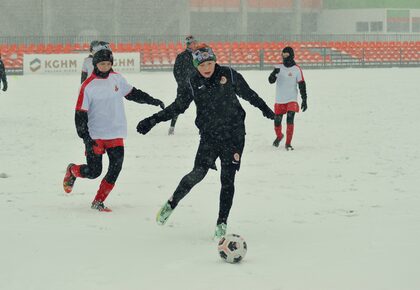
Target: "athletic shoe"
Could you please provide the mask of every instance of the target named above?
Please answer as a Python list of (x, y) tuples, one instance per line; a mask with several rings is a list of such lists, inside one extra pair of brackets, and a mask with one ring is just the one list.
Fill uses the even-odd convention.
[(214, 237), (215, 241), (216, 239), (218, 240), (225, 236), (226, 234), (227, 224), (223, 223), (217, 225), (215, 230)]
[(71, 167), (75, 164), (71, 163), (67, 166), (67, 167), (65, 175), (63, 182), (63, 187), (65, 192), (67, 193), (71, 193), (76, 177), (72, 174), (71, 169)]
[(273, 146), (278, 147), (279, 147), (279, 144), (282, 140), (284, 136), (283, 134), (280, 138), (276, 138), (273, 143)]
[(105, 206), (103, 202), (94, 200), (92, 203), (91, 208), (97, 210), (101, 212), (111, 212), (113, 211), (109, 208)]
[(169, 217), (172, 213), (174, 209), (172, 209), (168, 201), (161, 207), (161, 208), (158, 212), (156, 218), (157, 223), (160, 225), (164, 225), (167, 221)]
[(295, 149), (290, 145), (292, 144), (287, 144), (286, 143), (285, 148), (287, 151), (291, 151)]

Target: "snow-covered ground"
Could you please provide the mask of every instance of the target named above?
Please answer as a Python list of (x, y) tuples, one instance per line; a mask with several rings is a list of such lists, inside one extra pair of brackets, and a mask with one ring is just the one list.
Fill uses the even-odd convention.
[[(106, 204), (113, 209), (113, 213), (99, 213), (89, 208), (101, 180), (77, 180), (72, 194), (66, 197), (62, 188), (62, 179), (68, 162), (82, 163), (84, 159), (82, 143), (75, 131), (73, 117), (80, 75), (9, 76), (9, 91), (0, 94), (0, 290), (96, 290), (180, 289), (299, 290), (420, 290), (420, 200), (419, 177), (420, 167), (419, 68), (381, 69), (304, 70), (308, 91), (308, 110), (295, 117), (294, 152), (271, 146), (274, 136), (273, 123), (264, 118), (259, 110), (242, 101), (247, 114), (247, 138), (241, 170), (237, 175), (235, 197), (227, 232), (241, 234), (248, 242), (248, 253), (243, 263), (235, 265), (224, 263), (218, 256), (216, 243), (211, 240), (217, 216), (219, 191), (219, 172), (211, 171), (180, 204), (164, 227), (155, 224), (155, 213), (174, 190), (182, 176), (191, 171), (199, 137), (194, 125), (195, 105), (178, 118), (175, 136), (167, 136), (168, 123), (159, 124), (146, 136), (137, 134), (135, 128), (139, 120), (157, 111), (157, 107), (126, 102), (129, 131), (123, 170)], [(169, 104), (175, 98), (175, 82), (170, 72), (126, 74), (130, 83)], [(267, 82), (269, 71), (243, 71), (246, 80), (269, 104), (273, 103), (275, 87)]]

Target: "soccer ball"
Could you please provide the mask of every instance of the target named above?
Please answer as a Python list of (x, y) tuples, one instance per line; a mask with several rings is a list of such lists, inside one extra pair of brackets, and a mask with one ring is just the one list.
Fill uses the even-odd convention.
[(218, 251), (221, 258), (225, 261), (229, 263), (237, 263), (241, 261), (245, 257), (247, 250), (247, 245), (244, 239), (240, 236), (236, 234), (228, 234), (219, 241), (218, 246)]

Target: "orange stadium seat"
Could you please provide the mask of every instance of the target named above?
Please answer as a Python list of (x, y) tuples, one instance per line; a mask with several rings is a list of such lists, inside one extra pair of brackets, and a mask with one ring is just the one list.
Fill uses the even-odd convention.
[(71, 43), (65, 43), (64, 47), (63, 48), (63, 52), (66, 53), (71, 53), (73, 51), (73, 47)]
[(37, 54), (41, 54), (45, 53), (46, 49), (45, 45), (42, 43), (38, 43), (40, 44), (37, 44), (36, 48), (36, 52)]
[[(264, 49), (264, 62), (270, 66), (281, 62), (281, 50), (286, 46), (292, 46), (295, 50), (297, 63), (312, 65), (320, 64), (327, 62), (344, 60), (359, 60), (374, 64), (416, 63), (420, 62), (420, 41), (391, 41), (273, 41), (253, 42), (239, 41), (227, 42), (217, 41), (208, 43), (214, 50), (218, 58), (218, 62), (223, 65), (258, 66), (260, 62), (261, 49)], [(111, 48), (117, 52), (141, 52), (141, 65), (151, 67), (168, 67), (174, 64), (177, 54), (185, 49), (185, 44), (181, 41), (175, 42), (146, 43), (136, 42), (125, 42), (111, 43)], [(22, 67), (23, 54), (34, 53), (43, 54), (60, 53), (85, 52), (89, 49), (89, 43), (49, 43), (45, 44), (41, 43), (18, 44), (13, 43), (9, 44), (0, 44), (0, 48), (6, 67), (13, 67), (18, 68)], [(266, 1), (257, 1), (258, 5), (263, 4), (273, 4)], [(224, 1), (231, 4), (235, 2)], [(324, 51), (319, 48), (326, 48)], [(323, 56), (325, 51), (327, 55)]]

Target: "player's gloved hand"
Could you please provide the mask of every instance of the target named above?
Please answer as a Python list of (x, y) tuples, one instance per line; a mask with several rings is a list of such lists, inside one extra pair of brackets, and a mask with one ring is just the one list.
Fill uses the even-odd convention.
[(281, 71), (280, 70), (279, 68), (275, 68), (272, 73), (271, 73), (269, 77), (269, 81), (270, 83), (274, 83), (276, 80), (277, 79), (276, 74), (277, 74)]
[(305, 97), (303, 100), (302, 98), (301, 108), (304, 113), (306, 111), (308, 106), (307, 105), (307, 100)]
[(86, 151), (89, 153), (94, 154), (94, 150), (93, 147), (98, 145), (97, 144), (95, 140), (94, 140), (89, 136), (83, 138), (83, 141), (86, 147)]
[(269, 108), (267, 106), (267, 109), (263, 111), (263, 116), (264, 116), (269, 119), (274, 120), (275, 116), (274, 112)]
[(148, 133), (156, 124), (157, 122), (155, 121), (157, 120), (152, 117), (148, 117), (138, 123), (137, 128), (137, 132), (144, 135)]
[(275, 68), (271, 74), (275, 76), (277, 74), (280, 72), (280, 68)]
[(3, 91), (7, 91), (8, 87), (8, 83), (6, 82), (3, 83), (3, 88), (2, 89)]
[(165, 108), (165, 107), (164, 103), (160, 100), (159, 99), (155, 99), (154, 104), (156, 106), (160, 106), (162, 110), (163, 109)]

